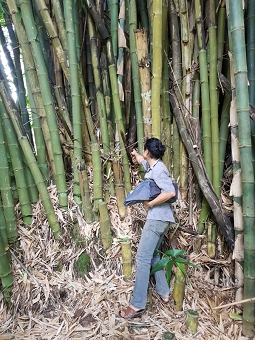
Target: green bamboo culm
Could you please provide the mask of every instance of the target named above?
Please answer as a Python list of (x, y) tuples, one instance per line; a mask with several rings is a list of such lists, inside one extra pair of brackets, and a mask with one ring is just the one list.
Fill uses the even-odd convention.
[(73, 10), (72, 1), (68, 0), (64, 2), (64, 10), (65, 20), (67, 35), (67, 42), (69, 62), (70, 76), (70, 83), (72, 102), (72, 114), (74, 147), (73, 156), (73, 175), (74, 177), (73, 182), (74, 186), (73, 189), (74, 200), (78, 205), (81, 208), (82, 203), (81, 198), (81, 191), (79, 183), (78, 166), (81, 162), (82, 156), (82, 140), (81, 117), (81, 103), (79, 86), (78, 65), (76, 50), (75, 38), (73, 18), (72, 14)]
[[(180, 0), (179, 3), (179, 8), (181, 28), (181, 40), (182, 62), (182, 80), (183, 78), (181, 89), (182, 97), (181, 104), (183, 109), (183, 113), (186, 119), (188, 117), (191, 110), (190, 107), (190, 98), (191, 94), (190, 92), (191, 70), (191, 50), (189, 22), (188, 13), (188, 5), (186, 0)], [(186, 150), (183, 142), (181, 139), (180, 144), (180, 171), (179, 188), (180, 196), (183, 200), (187, 200), (188, 186), (188, 159)]]
[[(0, 123), (0, 157), (1, 161), (0, 164), (0, 188), (2, 204), (5, 221), (6, 226), (6, 230), (8, 241), (8, 243), (14, 243), (16, 240), (18, 235), (17, 231), (16, 222), (16, 218), (14, 209), (14, 205), (12, 193), (11, 188), (10, 174), (7, 156), (7, 151), (5, 145), (4, 136), (2, 126)], [(3, 239), (3, 240), (6, 246), (6, 241)], [(2, 102), (1, 96), (0, 98), (1, 102)]]
[[(246, 27), (247, 35), (247, 64), (249, 84), (249, 101), (252, 106), (255, 107), (255, 69), (254, 65), (255, 51), (255, 5), (253, 0), (247, 0), (247, 23)], [(255, 122), (251, 119), (251, 138), (252, 148), (253, 166), (253, 170), (255, 174)]]
[[(37, 153), (37, 159), (38, 165), (47, 182), (49, 174), (48, 171), (46, 146), (48, 153), (48, 158), (52, 167), (54, 168), (52, 148), (50, 140), (49, 131), (46, 121), (46, 115), (41, 96), (40, 88), (36, 72), (36, 70), (26, 33), (21, 21), (20, 20), (20, 15), (14, 1), (7, 0), (8, 9), (12, 16), (12, 20), (22, 51), (25, 72), (28, 95), (31, 110), (34, 138), (35, 138)], [(38, 194), (36, 195), (33, 183), (29, 178), (31, 177), (27, 174), (28, 189), (30, 194), (31, 203), (37, 202), (38, 198)]]
[[(211, 138), (212, 140), (211, 131), (210, 108), (209, 87), (208, 78), (207, 63), (207, 59), (205, 45), (205, 38), (203, 22), (202, 17), (202, 12), (200, 0), (195, 0), (195, 12), (198, 44), (199, 52), (198, 52), (200, 71), (201, 95), (202, 117), (203, 141), (204, 157), (204, 161), (207, 174), (210, 180), (212, 180), (212, 147)], [(198, 232), (201, 234), (204, 230), (205, 222), (209, 214), (210, 210), (209, 206), (205, 198), (203, 196), (202, 207), (199, 218), (198, 228)]]
[(6, 223), (3, 209), (2, 200), (0, 197), (0, 237), (2, 240), (4, 248), (7, 251), (9, 248), (9, 244), (7, 234)]
[(99, 143), (92, 143), (91, 146), (92, 157), (93, 169), (93, 183), (94, 181), (93, 190), (93, 195), (94, 205), (93, 209), (95, 214), (99, 213), (98, 212), (98, 206), (99, 202), (101, 202), (103, 198), (103, 183), (102, 168), (100, 154), (100, 148), (98, 144)]
[[(37, 164), (36, 159), (31, 148), (20, 119), (20, 117), (16, 110), (12, 106), (10, 102), (8, 101), (5, 88), (3, 83), (1, 80), (0, 85), (0, 94), (8, 114), (11, 119), (19, 142), (25, 156), (30, 169), (36, 184), (45, 210), (46, 216), (48, 220), (50, 226), (56, 239), (59, 239), (60, 235), (60, 227), (55, 215), (51, 200), (45, 184), (43, 176)], [(15, 232), (13, 228), (11, 235), (14, 234), (12, 238), (17, 236), (16, 225), (15, 226)], [(8, 229), (8, 219), (6, 219), (7, 227)], [(15, 215), (11, 220), (15, 221)], [(3, 204), (4, 207), (4, 201)]]
[(219, 129), (218, 106), (217, 73), (217, 38), (216, 23), (215, 4), (215, 0), (210, 0), (209, 5), (209, 54), (210, 76), (209, 80), (210, 96), (211, 125), (212, 130), (211, 134), (212, 138), (212, 182), (215, 191), (218, 197), (220, 197), (220, 184), (219, 161)]
[(29, 226), (32, 221), (32, 207), (30, 203), (29, 192), (28, 194), (25, 172), (24, 167), (23, 169), (22, 155), (15, 132), (10, 119), (7, 113), (3, 103), (0, 98), (0, 110), (1, 118), (4, 130), (4, 135), (6, 139), (14, 173), (19, 199), (21, 211), (22, 218), (25, 226)]
[(152, 123), (152, 135), (156, 138), (160, 138), (161, 134), (160, 128), (161, 126), (161, 104), (160, 106), (161, 98), (161, 93), (162, 71), (162, 0), (153, 0), (152, 7), (152, 38), (153, 49), (152, 54), (152, 79), (151, 92), (152, 90), (151, 99)]
[(99, 119), (101, 136), (102, 136), (102, 142), (104, 151), (107, 155), (110, 150), (109, 133), (108, 135), (107, 123), (105, 103), (103, 93), (102, 82), (100, 70), (99, 55), (98, 44), (97, 42), (98, 38), (96, 32), (96, 27), (92, 17), (88, 12), (88, 28), (90, 40), (91, 50), (91, 54), (93, 71), (97, 102)]
[(144, 29), (149, 33), (149, 29), (150, 29), (149, 25), (149, 21), (147, 7), (146, 0), (139, 0), (138, 3), (139, 9), (141, 20), (141, 24)]
[[(179, 266), (176, 269), (174, 285), (173, 292), (173, 296), (175, 303), (175, 310), (178, 311), (182, 311), (183, 309), (183, 302), (185, 294), (186, 281), (186, 277), (183, 273)], [(187, 269), (187, 265), (182, 265), (182, 266), (186, 272)]]
[(187, 327), (189, 331), (191, 334), (195, 334), (197, 332), (198, 322), (198, 312), (194, 310), (190, 309), (187, 312), (187, 319), (186, 324), (187, 322)]
[(224, 0), (222, 1), (221, 1), (218, 15), (217, 28), (217, 71), (220, 72), (221, 72), (222, 68), (224, 53), (225, 36), (226, 32), (225, 30), (226, 22), (226, 1)]
[(230, 117), (229, 119), (230, 113), (230, 104), (231, 100), (230, 93), (226, 92), (224, 97), (222, 109), (221, 114), (220, 126), (219, 137), (219, 174), (220, 178), (222, 178), (224, 166), (225, 157), (226, 153), (226, 149), (228, 138), (229, 130), (229, 126), (228, 128)]
[(163, 56), (162, 77), (162, 114), (161, 135), (161, 139), (163, 144), (168, 146), (166, 149), (163, 159), (164, 163), (170, 165), (172, 157), (171, 156), (171, 148), (169, 147), (171, 144), (171, 120), (172, 116), (170, 108), (169, 91), (169, 85), (170, 67), (168, 62), (169, 42), (169, 34), (168, 25), (169, 27), (168, 18), (169, 18), (168, 11), (168, 1), (163, 0), (163, 5), (162, 9), (163, 15), (162, 25), (163, 31), (162, 33), (163, 37), (162, 45), (163, 49), (163, 53), (162, 58)]
[(21, 63), (19, 43), (17, 39), (16, 32), (14, 32), (13, 26), (11, 21), (11, 17), (9, 13), (8, 12), (6, 3), (3, 5), (7, 8), (4, 12), (4, 16), (10, 39), (14, 58), (15, 69), (16, 69), (15, 75), (17, 78), (18, 91), (17, 96), (18, 94), (18, 100), (20, 108), (22, 120), (24, 127), (29, 138), (31, 144), (33, 145), (33, 141), (31, 129), (31, 125), (29, 119), (28, 111), (26, 105), (26, 91), (22, 72)]
[(107, 53), (109, 73), (111, 85), (111, 90), (113, 102), (114, 109), (116, 118), (116, 122), (121, 153), (122, 159), (122, 163), (124, 175), (124, 184), (126, 192), (131, 191), (131, 181), (129, 167), (129, 163), (127, 154), (125, 146), (125, 134), (124, 125), (122, 117), (121, 107), (116, 73), (116, 66), (114, 63), (112, 49), (111, 42), (108, 38), (106, 45), (107, 45)]
[(81, 93), (82, 102), (85, 119), (87, 125), (91, 143), (92, 162), (93, 166), (93, 195), (94, 205), (93, 209), (96, 215), (98, 212), (98, 202), (103, 199), (103, 182), (102, 169), (100, 153), (100, 149), (98, 144), (96, 138), (94, 131), (94, 126), (91, 114), (89, 107), (89, 101), (84, 83), (82, 76), (81, 69), (79, 72), (79, 81)]
[(11, 299), (11, 295), (13, 284), (13, 276), (10, 263), (9, 257), (5, 248), (0, 234), (0, 276), (2, 287), (2, 291), (4, 298), (7, 303), (9, 303)]
[[(172, 57), (173, 63), (171, 67), (170, 72), (173, 78), (173, 85), (175, 89), (175, 93), (176, 93), (178, 97), (178, 101), (181, 102), (181, 78), (182, 74), (181, 69), (181, 54), (180, 39), (180, 35), (178, 30), (175, 29), (178, 27), (178, 17), (175, 5), (175, 3), (171, 1), (169, 5), (170, 29), (170, 38), (172, 50)], [(176, 180), (179, 176), (180, 172), (180, 138), (178, 129), (177, 124), (175, 118), (173, 118), (173, 127), (172, 146), (173, 152), (172, 159), (173, 167), (173, 176)]]
[(118, 0), (110, 0), (110, 21), (111, 39), (112, 44), (114, 59), (116, 64), (118, 52), (117, 54), (118, 48)]
[[(49, 37), (50, 37), (55, 53), (60, 65), (67, 80), (69, 80), (69, 74), (67, 65), (66, 61), (67, 59), (65, 53), (63, 49), (58, 35), (54, 25), (51, 18), (47, 7), (45, 3), (45, 0), (36, 0), (36, 3), (41, 16), (43, 22)], [(71, 40), (68, 38), (68, 34), (72, 33), (73, 35), (73, 31), (69, 31), (70, 27), (69, 20), (67, 21), (66, 19), (67, 32), (67, 36), (66, 40), (68, 45), (68, 40)], [(75, 49), (71, 52), (75, 53)], [(70, 15), (73, 13), (69, 11)], [(69, 9), (72, 10), (72, 8)]]
[(57, 123), (56, 118), (56, 114), (53, 103), (52, 99), (51, 90), (49, 84), (48, 73), (38, 38), (38, 34), (35, 23), (33, 17), (32, 8), (31, 4), (29, 0), (20, 0), (19, 3), (22, 17), (25, 18), (23, 21), (28, 39), (30, 43), (35, 63), (37, 67), (37, 73), (41, 91), (43, 102), (46, 109), (47, 121), (50, 133), (51, 142), (54, 146), (53, 151), (54, 162), (55, 168), (55, 175), (57, 190), (58, 190), (59, 206), (64, 209), (66, 209), (68, 205), (67, 194), (67, 189), (66, 184), (65, 173), (59, 136)]
[[(111, 111), (112, 103), (111, 96), (110, 81), (108, 71), (107, 58), (106, 53), (106, 46), (103, 46), (101, 54), (100, 62), (102, 79), (103, 92), (104, 96), (106, 113), (108, 133), (109, 137), (109, 144), (110, 150), (114, 150), (114, 135), (113, 131), (112, 110)], [(105, 170), (107, 178), (107, 183), (104, 183), (104, 200), (109, 203), (110, 200), (110, 195), (115, 197), (112, 166), (111, 162), (107, 162)]]
[(135, 37), (134, 32), (137, 28), (137, 19), (136, 0), (128, 0), (129, 4), (128, 9), (129, 7), (129, 27), (130, 49), (130, 53), (132, 72), (132, 79), (133, 83), (134, 97), (136, 117), (137, 136), (138, 146), (138, 152), (142, 155), (144, 140), (144, 131), (143, 122), (142, 107), (141, 92), (141, 88), (139, 76), (139, 72), (137, 58), (135, 42)]
[[(255, 255), (254, 204), (250, 204), (254, 201), (254, 176), (252, 160), (251, 137), (249, 110), (248, 82), (247, 75), (247, 65), (245, 49), (244, 22), (244, 14), (241, 0), (233, 2), (229, 2), (230, 28), (232, 43), (234, 63), (234, 69), (236, 88), (236, 100), (238, 116), (239, 136), (239, 142), (241, 166), (242, 171), (243, 205), (244, 237), (244, 299), (255, 297), (255, 274), (254, 259)], [(248, 302), (243, 305), (243, 327), (242, 331), (243, 335), (250, 337), (254, 336), (254, 302)]]
[(205, 38), (202, 16), (202, 12), (201, 7), (200, 0), (195, 0), (195, 10), (196, 20), (197, 34), (199, 53), (198, 51), (199, 59), (200, 72), (201, 94), (202, 116), (203, 139), (204, 151), (204, 160), (206, 169), (209, 179), (212, 179), (212, 153), (211, 132), (210, 109), (209, 86), (208, 80), (207, 59), (205, 45)]
[(127, 238), (125, 238), (121, 240), (121, 244), (122, 262), (122, 269), (124, 278), (128, 278), (131, 277), (132, 273), (132, 257), (131, 244), (129, 239)]
[(64, 18), (62, 12), (62, 8), (61, 4), (59, 0), (52, 0), (52, 5), (54, 12), (55, 19), (58, 30), (58, 35), (61, 42), (62, 47), (65, 52), (67, 51), (67, 47), (66, 32)]

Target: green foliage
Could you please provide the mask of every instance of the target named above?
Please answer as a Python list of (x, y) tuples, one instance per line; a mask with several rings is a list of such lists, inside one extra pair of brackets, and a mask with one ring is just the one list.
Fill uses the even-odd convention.
[(166, 277), (169, 287), (170, 285), (173, 265), (177, 266), (188, 279), (188, 276), (184, 266), (185, 265), (192, 266), (198, 268), (198, 267), (187, 260), (180, 256), (183, 256), (187, 254), (184, 250), (173, 249), (169, 249), (171, 250), (168, 250), (164, 253), (159, 250), (154, 251), (154, 256), (158, 253), (163, 254), (163, 256), (161, 260), (153, 267), (150, 274), (152, 275), (156, 272), (160, 270), (165, 269)]
[(90, 264), (90, 258), (88, 254), (84, 253), (82, 253), (78, 258), (74, 265), (74, 269), (77, 275), (82, 276), (88, 273)]
[(1, 0), (0, 0), (0, 24), (1, 26), (5, 26), (5, 21), (4, 14), (5, 8), (4, 10), (2, 3), (3, 5), (3, 1)]

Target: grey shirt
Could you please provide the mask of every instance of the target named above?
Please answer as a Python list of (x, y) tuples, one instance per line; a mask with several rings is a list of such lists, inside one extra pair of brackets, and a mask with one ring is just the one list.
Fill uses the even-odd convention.
[[(142, 165), (146, 171), (145, 178), (148, 179), (153, 179), (161, 190), (161, 192), (169, 193), (170, 192), (174, 192), (175, 190), (168, 170), (164, 163), (160, 160), (158, 160), (150, 167), (148, 162), (146, 160), (142, 160)], [(163, 204), (156, 205), (148, 210), (147, 219), (154, 220), (168, 221), (174, 223), (175, 221), (173, 215), (172, 208), (170, 203), (161, 203)]]

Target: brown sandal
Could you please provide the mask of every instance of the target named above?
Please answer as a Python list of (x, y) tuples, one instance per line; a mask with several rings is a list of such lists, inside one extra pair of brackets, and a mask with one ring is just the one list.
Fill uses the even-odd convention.
[[(132, 307), (128, 306), (127, 308), (119, 312), (119, 316), (125, 319), (129, 319), (140, 316), (145, 310), (146, 309), (140, 309), (142, 310), (135, 311)], [(123, 313), (123, 315), (120, 314)]]

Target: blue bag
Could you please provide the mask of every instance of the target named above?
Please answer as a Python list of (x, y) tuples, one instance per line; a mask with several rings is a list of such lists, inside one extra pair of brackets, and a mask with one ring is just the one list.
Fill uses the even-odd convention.
[[(157, 197), (161, 192), (160, 188), (157, 185), (153, 179), (146, 179), (137, 186), (134, 190), (129, 192), (124, 202), (124, 206), (128, 206), (131, 205), (145, 201), (150, 201)], [(175, 189), (175, 193), (176, 193), (174, 197), (167, 201), (168, 203), (172, 203), (176, 201), (178, 198), (178, 184), (174, 182), (173, 181), (173, 185)]]

